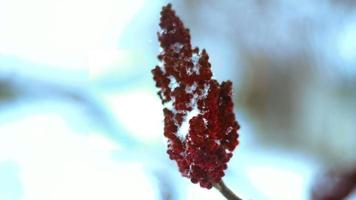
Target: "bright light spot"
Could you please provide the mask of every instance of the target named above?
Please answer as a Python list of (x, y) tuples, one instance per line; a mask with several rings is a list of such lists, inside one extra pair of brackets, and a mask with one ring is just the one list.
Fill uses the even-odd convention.
[(101, 151), (112, 151), (121, 149), (119, 147), (119, 146), (109, 139), (100, 134), (90, 134), (87, 139), (90, 146), (94, 149)]
[(340, 32), (338, 43), (338, 48), (339, 54), (343, 60), (347, 62), (348, 63), (352, 63), (356, 64), (356, 20), (355, 22), (348, 24), (345, 28), (345, 29)]
[(91, 80), (97, 80), (114, 74), (118, 76), (120, 74), (126, 74), (133, 70), (138, 70), (132, 66), (138, 66), (137, 62), (139, 62), (142, 57), (139, 53), (129, 50), (103, 50), (99, 50), (93, 51), (89, 53), (88, 63), (87, 65), (89, 68), (89, 75)]
[(161, 103), (159, 99), (154, 92), (147, 90), (136, 90), (125, 92), (117, 96), (113, 96), (108, 99), (109, 104), (121, 124), (132, 134), (142, 141), (147, 142), (156, 142), (163, 138), (163, 116)]
[(261, 190), (263, 190), (263, 193), (270, 199), (302, 199), (300, 195), (301, 195), (300, 191), (302, 186), (303, 181), (301, 177), (297, 174), (290, 171), (286, 171), (286, 169), (279, 169), (274, 167), (268, 166), (258, 166), (248, 169), (248, 176), (251, 177), (251, 182), (257, 187)]
[(203, 199), (206, 200), (221, 200), (226, 199), (215, 189), (214, 188), (210, 190), (203, 189), (198, 185), (200, 184), (193, 184), (187, 181), (188, 186), (186, 196), (184, 199), (191, 200)]
[(267, 199), (283, 200), (286, 199), (292, 200), (309, 199), (309, 187), (313, 178), (313, 172), (315, 171), (315, 167), (302, 158), (297, 156), (289, 155), (282, 153), (272, 152), (274, 153), (256, 154), (253, 155), (254, 159), (245, 169), (248, 179), (256, 190)]
[[(121, 33), (125, 27), (139, 11), (143, 8), (144, 0), (131, 1), (119, 0), (95, 0), (91, 1), (79, 0), (31, 0), (27, 1), (15, 0), (9, 1), (0, 1), (0, 54), (13, 56), (33, 62), (41, 64), (64, 68), (71, 70), (86, 70), (94, 64), (103, 67), (103, 65), (110, 64), (110, 60), (113, 60), (112, 56), (116, 56), (121, 52), (111, 53), (117, 51), (117, 43)], [(102, 56), (102, 52), (111, 52), (106, 56)], [(96, 54), (99, 48), (100, 53)]]
[(19, 200), (21, 199), (22, 189), (18, 174), (19, 169), (16, 163), (15, 163), (11, 161), (7, 161), (3, 162), (0, 162), (0, 199), (3, 200)]
[(90, 135), (79, 134), (70, 129), (64, 118), (54, 113), (30, 113), (32, 114), (12, 121), (8, 121), (0, 126), (0, 162), (4, 160), (10, 160), (17, 164), (19, 170), (18, 175), (21, 182), (22, 194), (22, 200), (45, 200), (49, 199), (54, 200), (60, 200), (64, 199), (73, 200), (83, 199), (90, 200), (104, 199), (106, 200), (129, 199), (157, 199), (156, 190), (143, 166), (138, 163), (134, 163), (120, 162), (112, 159), (111, 151), (118, 148), (111, 142), (102, 136), (92, 134)]

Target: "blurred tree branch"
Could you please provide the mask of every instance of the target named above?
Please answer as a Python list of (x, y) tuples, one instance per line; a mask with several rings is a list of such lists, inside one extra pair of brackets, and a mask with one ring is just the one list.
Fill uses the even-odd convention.
[(10, 77), (0, 78), (0, 106), (3, 104), (10, 103), (21, 100), (40, 100), (45, 98), (57, 101), (66, 101), (71, 103), (80, 105), (85, 107), (88, 112), (82, 115), (88, 117), (93, 121), (111, 138), (125, 147), (132, 148), (139, 146), (139, 141), (126, 133), (120, 126), (117, 121), (113, 118), (112, 114), (100, 100), (95, 97), (91, 92), (79, 87), (67, 86), (64, 84), (58, 84), (48, 81), (25, 77), (15, 77), (17, 78)]

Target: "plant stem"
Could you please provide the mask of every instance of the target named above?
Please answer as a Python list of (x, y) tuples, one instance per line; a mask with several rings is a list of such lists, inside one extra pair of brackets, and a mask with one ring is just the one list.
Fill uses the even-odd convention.
[(242, 200), (242, 199), (233, 193), (225, 184), (222, 180), (218, 183), (215, 183), (213, 186), (227, 199), (230, 200)]

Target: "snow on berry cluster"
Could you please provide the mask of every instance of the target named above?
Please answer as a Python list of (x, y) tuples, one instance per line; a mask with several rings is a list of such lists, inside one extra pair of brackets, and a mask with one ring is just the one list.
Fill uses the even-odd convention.
[(169, 3), (161, 12), (160, 30), (158, 37), (162, 50), (157, 58), (161, 61), (160, 66), (156, 66), (152, 71), (156, 85), (160, 89), (158, 93), (162, 101), (164, 117), (164, 135), (168, 140), (168, 148), (167, 152), (170, 158), (176, 161), (180, 171), (183, 176), (190, 178), (193, 183), (199, 183), (202, 187), (210, 189), (214, 183), (218, 183), (224, 175), (224, 171), (227, 167), (227, 163), (232, 156), (233, 151), (238, 144), (238, 133), (239, 125), (236, 120), (233, 110), (232, 91), (232, 84), (229, 80), (220, 84), (214, 79), (212, 79), (211, 64), (209, 62), (209, 57), (206, 51), (191, 47), (189, 30), (185, 28), (182, 22), (176, 15)]

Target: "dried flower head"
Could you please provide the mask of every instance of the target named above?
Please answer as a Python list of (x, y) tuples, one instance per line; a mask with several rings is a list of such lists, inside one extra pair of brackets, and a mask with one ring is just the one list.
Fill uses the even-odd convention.
[(162, 100), (164, 117), (164, 134), (168, 139), (168, 151), (169, 157), (177, 162), (180, 171), (183, 176), (190, 178), (193, 183), (200, 183), (201, 187), (210, 189), (214, 183), (218, 183), (224, 175), (224, 171), (227, 167), (227, 163), (232, 156), (232, 152), (238, 144), (238, 133), (239, 125), (235, 119), (235, 115), (233, 111), (232, 90), (232, 84), (229, 80), (219, 84), (216, 80), (212, 78), (211, 66), (207, 52), (203, 48), (202, 52), (197, 48), (192, 49), (190, 42), (190, 37), (189, 30), (185, 28), (182, 22), (176, 15), (169, 3), (161, 12), (160, 30), (158, 37), (162, 50), (158, 57), (161, 62), (162, 66), (156, 66), (152, 71), (156, 85), (160, 90), (158, 94)]

